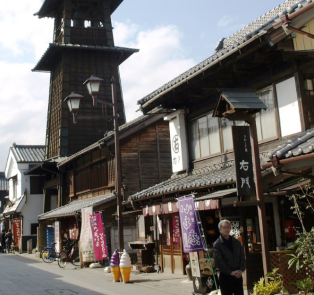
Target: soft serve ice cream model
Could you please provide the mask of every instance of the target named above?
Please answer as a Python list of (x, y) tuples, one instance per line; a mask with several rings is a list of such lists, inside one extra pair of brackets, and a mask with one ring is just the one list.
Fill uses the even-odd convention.
[(120, 273), (119, 260), (119, 256), (118, 249), (116, 249), (111, 257), (110, 265), (112, 274), (113, 276), (113, 281), (116, 282), (120, 281)]
[(120, 269), (122, 276), (123, 282), (125, 283), (129, 282), (130, 278), (131, 268), (132, 268), (131, 261), (129, 254), (127, 253), (125, 249), (124, 249), (121, 257), (120, 264)]

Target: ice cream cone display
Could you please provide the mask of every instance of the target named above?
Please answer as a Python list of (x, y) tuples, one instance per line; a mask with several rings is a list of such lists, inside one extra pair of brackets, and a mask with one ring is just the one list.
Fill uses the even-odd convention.
[(120, 268), (121, 267), (117, 266), (112, 267), (111, 265), (111, 272), (113, 277), (113, 281), (115, 282), (119, 282), (120, 280)]
[(111, 258), (110, 264), (111, 270), (113, 277), (113, 281), (116, 282), (120, 281), (120, 275), (119, 258), (119, 254), (117, 249), (116, 249), (113, 254)]
[(123, 281), (124, 283), (128, 283), (130, 279), (130, 275), (132, 267), (131, 262), (130, 256), (128, 254), (124, 248), (121, 258), (120, 263), (120, 269), (122, 276)]

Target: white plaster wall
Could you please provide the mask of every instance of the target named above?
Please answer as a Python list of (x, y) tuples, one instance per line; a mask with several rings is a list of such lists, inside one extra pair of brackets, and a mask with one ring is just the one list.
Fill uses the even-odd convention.
[[(38, 215), (43, 214), (43, 194), (30, 195), (30, 176), (23, 173), (29, 170), (29, 163), (17, 163), (15, 158), (10, 150), (8, 158), (5, 169), (5, 174), (7, 178), (17, 175), (17, 200), (23, 195), (25, 189), (27, 189), (27, 198), (26, 202), (23, 206), (21, 212), (23, 216), (23, 235), (31, 235), (31, 223), (38, 223)], [(13, 198), (13, 181), (12, 178), (9, 182), (9, 197), (11, 201), (16, 201)], [(13, 165), (10, 173), (10, 165), (12, 159)]]
[(21, 213), (23, 216), (23, 235), (31, 235), (31, 224), (34, 223), (38, 223), (38, 215), (39, 215), (43, 213), (43, 195), (33, 194), (35, 195), (30, 195), (28, 190), (27, 195), (27, 201), (22, 208)]

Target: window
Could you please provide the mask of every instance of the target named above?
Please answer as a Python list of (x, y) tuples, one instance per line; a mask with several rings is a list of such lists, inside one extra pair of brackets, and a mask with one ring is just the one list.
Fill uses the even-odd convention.
[(256, 125), (257, 129), (258, 141), (262, 141), (270, 139), (274, 139), (278, 137), (277, 130), (276, 118), (274, 105), (273, 88), (269, 87), (257, 93), (257, 94), (267, 107), (267, 109), (265, 110), (260, 111), (262, 112), (256, 114)]
[(76, 175), (76, 179), (75, 183), (76, 187), (76, 191), (77, 193), (91, 189), (90, 188), (90, 183), (89, 179), (90, 173), (90, 168), (88, 167), (77, 171)]
[(208, 126), (208, 130), (209, 142), (210, 150), (211, 154), (215, 154), (220, 153), (221, 149), (220, 143), (219, 124), (219, 122), (217, 118), (213, 118), (212, 115), (212, 113), (211, 113), (207, 115)]
[(220, 153), (220, 142), (219, 127), (219, 123), (218, 118), (213, 118), (211, 113), (207, 115), (196, 120), (191, 123), (190, 127), (191, 149), (191, 155), (192, 159), (196, 159), (204, 157), (218, 153)]
[(31, 226), (31, 235), (37, 235), (37, 227), (40, 225), (37, 223), (32, 223)]
[[(279, 83), (275, 84), (275, 88), (271, 86), (257, 92), (258, 96), (268, 108), (256, 114), (256, 122), (258, 141), (272, 140), (278, 138), (278, 127), (280, 124), (281, 137), (296, 133), (301, 131), (301, 124), (299, 112), (299, 107), (294, 76)], [(231, 121), (225, 118), (213, 118), (211, 112), (202, 117), (190, 122), (189, 128), (190, 136), (190, 152), (192, 160), (198, 159), (221, 153), (233, 151), (232, 125), (238, 126), (245, 125), (245, 121)], [(313, 80), (307, 79), (306, 84), (309, 94), (314, 97), (313, 84)], [(276, 99), (277, 99), (278, 111), (276, 108)]]
[(196, 121), (192, 122), (190, 126), (190, 131), (191, 149), (191, 158), (194, 159), (200, 158), (199, 138), (198, 123), (197, 119)]
[(224, 152), (227, 152), (233, 150), (233, 146), (232, 133), (231, 126), (233, 125), (233, 121), (231, 121), (225, 118), (221, 118), (222, 135), (223, 139), (223, 144)]
[(277, 84), (276, 85), (276, 89), (278, 108), (279, 112), (281, 135), (282, 137), (285, 136), (296, 133), (301, 131), (301, 125), (299, 112), (299, 108), (296, 90), (295, 77), (290, 78)]
[(105, 161), (100, 163), (99, 163), (91, 167), (91, 189), (96, 189), (102, 187), (107, 186), (107, 162)]
[(30, 176), (30, 194), (43, 194), (43, 185), (44, 181), (43, 177), (39, 176)]

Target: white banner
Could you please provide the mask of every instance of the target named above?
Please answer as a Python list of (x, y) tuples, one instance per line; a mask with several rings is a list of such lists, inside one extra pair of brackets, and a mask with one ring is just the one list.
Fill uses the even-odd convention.
[(80, 252), (82, 252), (83, 263), (84, 262), (90, 262), (94, 261), (94, 251), (93, 246), (92, 233), (90, 223), (90, 215), (93, 214), (93, 207), (89, 207), (81, 209), (81, 213), (82, 221), (81, 225), (80, 244)]
[(55, 221), (54, 224), (54, 242), (56, 243), (55, 247), (57, 252), (60, 252), (60, 226), (59, 221)]
[(179, 110), (174, 112), (164, 118), (164, 120), (169, 121), (170, 137), (171, 148), (172, 164), (172, 171), (177, 172), (182, 171), (188, 169), (188, 155), (186, 130), (185, 117), (185, 110)]

